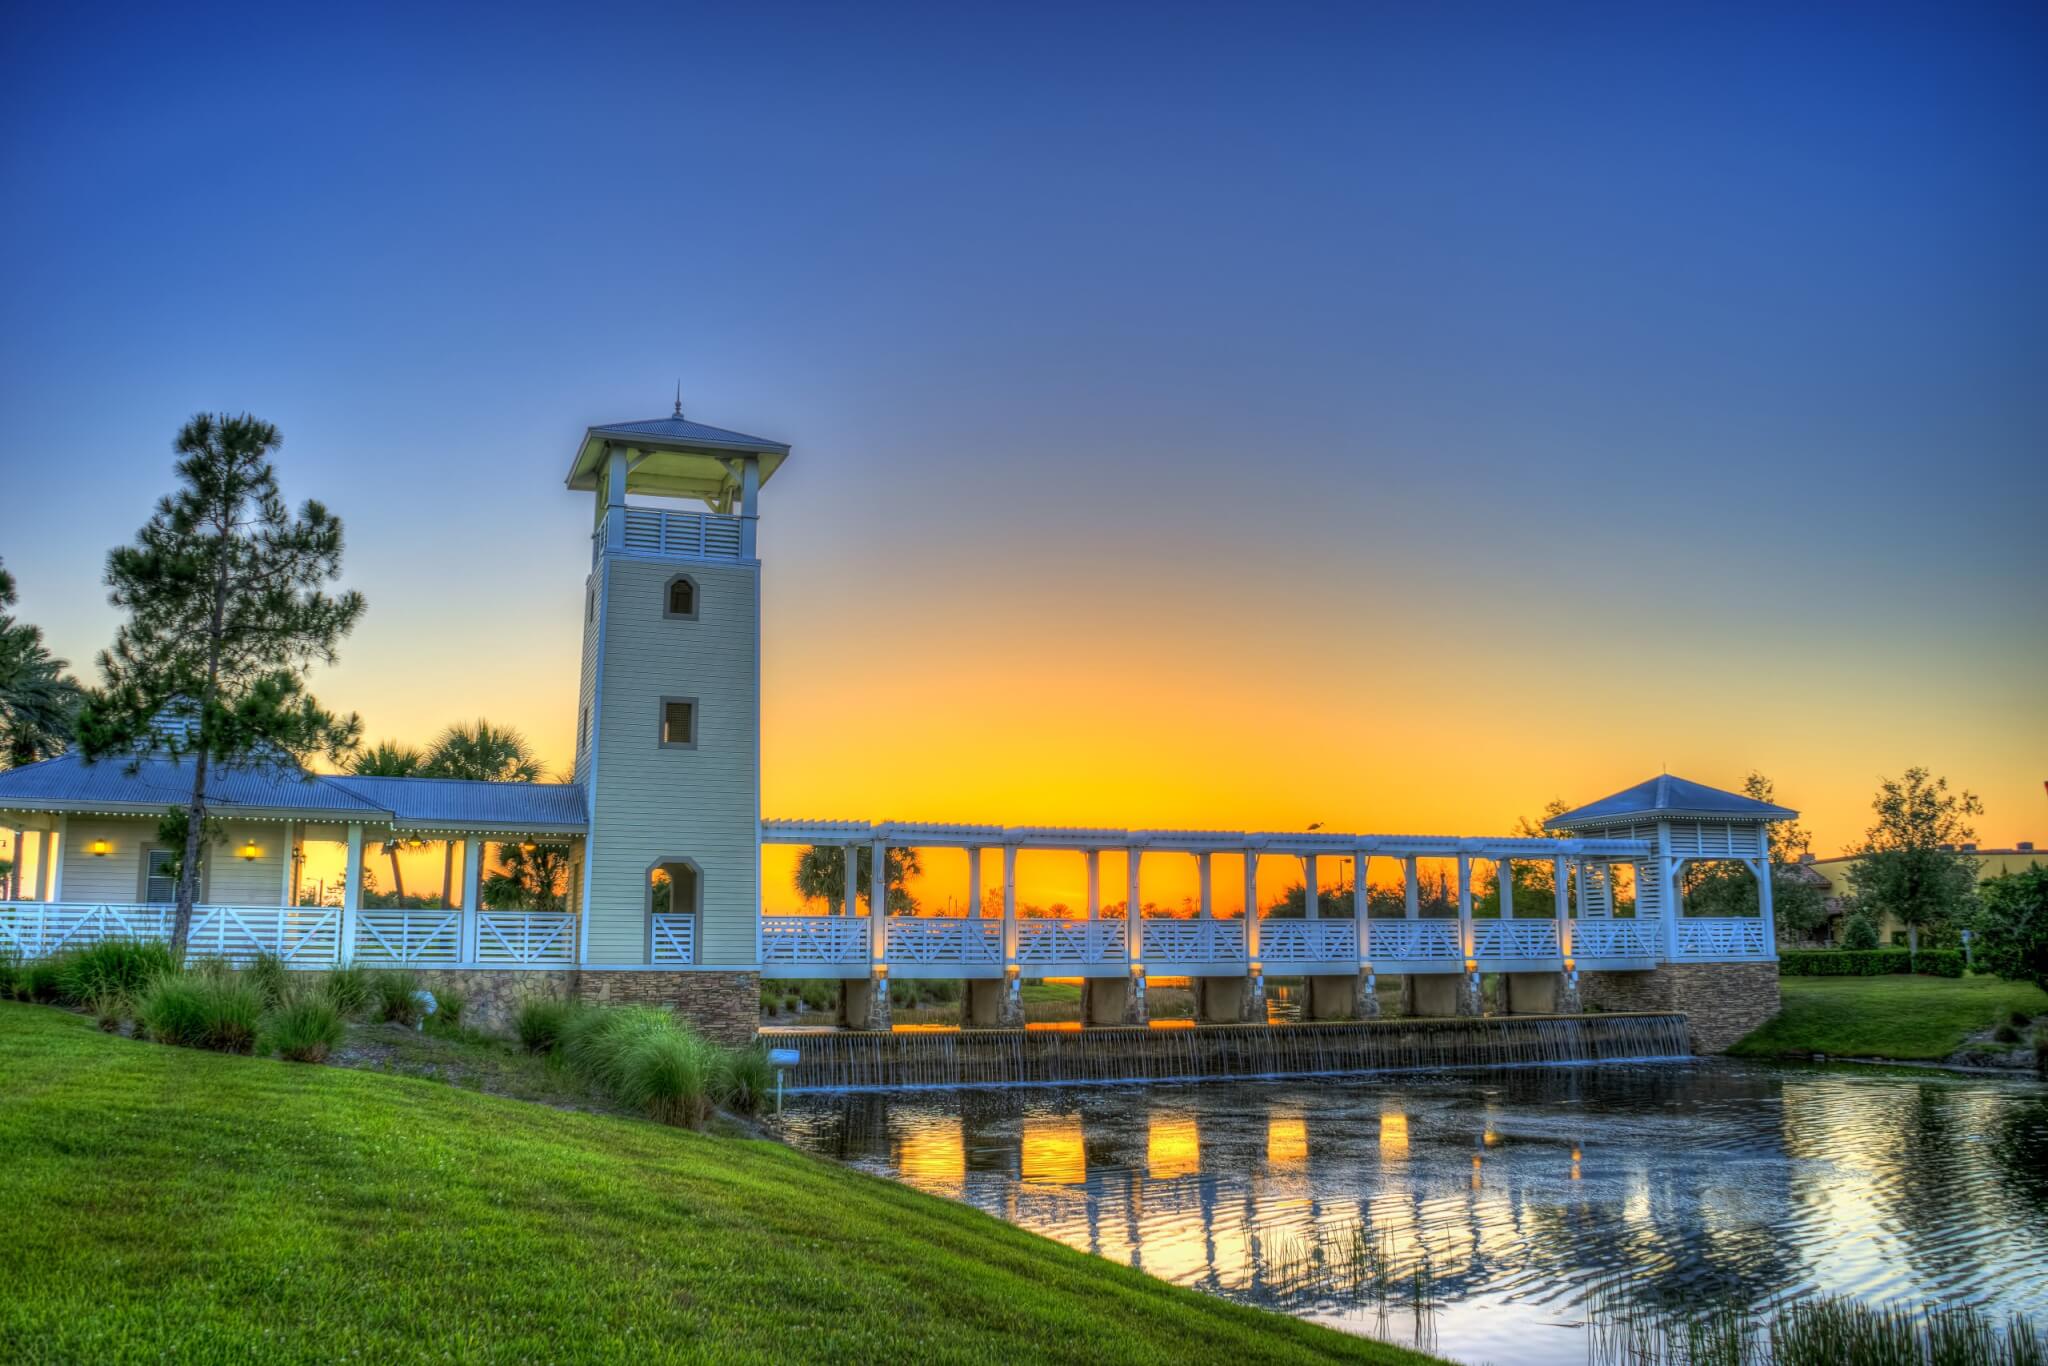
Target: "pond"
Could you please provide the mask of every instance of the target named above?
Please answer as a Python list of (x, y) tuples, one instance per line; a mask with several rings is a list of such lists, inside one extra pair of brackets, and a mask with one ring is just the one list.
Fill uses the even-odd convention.
[(781, 1130), (795, 1145), (987, 1210), (1013, 1223), (1178, 1283), (1476, 1363), (1585, 1363), (1589, 1320), (1627, 1304), (1765, 1303), (1821, 1290), (1873, 1301), (1962, 1301), (2048, 1320), (2048, 1088), (2034, 1082), (1894, 1070), (1800, 1068), (1717, 1062), (1549, 1067), (1440, 1075), (1167, 1085), (810, 1095), (791, 1099)]

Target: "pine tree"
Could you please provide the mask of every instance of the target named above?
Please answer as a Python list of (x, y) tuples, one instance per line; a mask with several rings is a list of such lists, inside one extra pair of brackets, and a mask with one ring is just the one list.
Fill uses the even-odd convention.
[(318, 502), (308, 500), (294, 517), (283, 501), (269, 456), (279, 445), (278, 429), (251, 416), (198, 415), (181, 428), (175, 443), (181, 487), (161, 500), (133, 544), (109, 552), (106, 575), (112, 603), (129, 614), (110, 649), (99, 656), (103, 685), (90, 693), (78, 721), (78, 742), (89, 758), (120, 754), (192, 759), (192, 786), (183, 808), (184, 834), (171, 950), (182, 955), (189, 934), (207, 806), (209, 765), (254, 764), (293, 767), (318, 752), (341, 759), (358, 741), (360, 722), (324, 711), (306, 691), (304, 674), (314, 662), (334, 662), (338, 644), (365, 610), (360, 594), (324, 590), (340, 574), (343, 525)]

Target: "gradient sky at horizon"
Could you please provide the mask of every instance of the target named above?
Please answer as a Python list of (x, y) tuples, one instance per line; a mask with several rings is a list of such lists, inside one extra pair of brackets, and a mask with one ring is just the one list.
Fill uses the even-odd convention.
[(415, 740), (478, 714), (523, 728), (558, 769), (569, 761), (589, 506), (559, 482), (585, 425), (665, 414), (678, 377), (690, 416), (794, 443), (765, 500), (765, 806), (769, 814), (1119, 825), (1495, 832), (1554, 796), (1587, 801), (1665, 768), (1723, 786), (1762, 769), (1832, 854), (1861, 833), (1876, 780), (1921, 763), (1984, 795), (1984, 840), (2048, 839), (2048, 536), (2047, 12), (2036, 6), (1049, 6), (366, 9), (15, 9), (1, 38), (0, 394), (7, 515), (0, 550), (57, 651), (84, 666), (113, 633), (99, 572), (170, 483), (170, 436), (194, 410), (252, 410), (282, 427), (285, 492), (338, 510), (370, 612), (317, 690), (381, 737)]

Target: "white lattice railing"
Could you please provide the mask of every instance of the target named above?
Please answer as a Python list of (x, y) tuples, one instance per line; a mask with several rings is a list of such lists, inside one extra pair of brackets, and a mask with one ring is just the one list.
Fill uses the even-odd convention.
[(478, 963), (509, 966), (570, 965), (576, 960), (576, 918), (573, 914), (545, 912), (496, 912), (487, 910), (478, 913), (476, 955)]
[[(260, 953), (274, 954), (295, 966), (326, 966), (335, 960), (339, 939), (340, 912), (335, 908), (195, 905), (187, 943), (190, 954), (242, 962)], [(0, 947), (27, 957), (42, 957), (108, 940), (166, 941), (171, 935), (174, 907), (135, 904), (0, 902)]]
[(762, 963), (825, 964), (863, 963), (868, 957), (868, 919), (840, 916), (774, 916), (760, 917), (760, 946)]
[(1459, 921), (1445, 919), (1423, 920), (1368, 919), (1365, 958), (1375, 964), (1405, 961), (1434, 962), (1457, 962), (1463, 959)]
[(1661, 921), (1641, 919), (1581, 919), (1573, 922), (1571, 932), (1572, 956), (1576, 959), (1649, 959), (1661, 957)]
[(624, 509), (623, 543), (628, 552), (663, 557), (701, 559), (739, 559), (741, 547), (741, 519), (735, 516), (631, 507)]
[(991, 919), (925, 917), (887, 917), (885, 953), (891, 963), (920, 964), (998, 964), (1002, 963), (1002, 922)]
[(1019, 962), (1034, 964), (1093, 964), (1123, 959), (1127, 951), (1126, 924), (1122, 921), (1023, 920), (1017, 923)]
[(1293, 962), (1329, 962), (1346, 961), (1355, 964), (1358, 959), (1357, 927), (1355, 920), (1290, 920), (1263, 920), (1260, 927), (1260, 958), (1268, 963)]
[(1767, 959), (1769, 954), (1761, 918), (1681, 918), (1677, 923), (1679, 959)]
[(367, 963), (399, 963), (425, 966), (453, 964), (460, 961), (461, 939), (461, 912), (453, 910), (419, 910), (365, 909), (358, 912), (354, 950), (355, 961)]
[(688, 913), (660, 913), (652, 915), (650, 931), (651, 961), (656, 964), (688, 964), (695, 961), (696, 915)]
[(1553, 959), (1561, 956), (1556, 921), (1552, 919), (1499, 919), (1474, 921), (1475, 958), (1481, 959)]
[(1141, 943), (1142, 957), (1156, 974), (1160, 965), (1176, 963), (1226, 962), (1246, 959), (1245, 926), (1243, 920), (1215, 920), (1187, 919), (1143, 921)]

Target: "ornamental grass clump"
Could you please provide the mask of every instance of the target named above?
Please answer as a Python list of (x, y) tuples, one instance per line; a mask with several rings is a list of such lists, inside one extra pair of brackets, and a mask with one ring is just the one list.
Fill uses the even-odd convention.
[(669, 1012), (655, 1007), (627, 1006), (588, 1009), (577, 1012), (562, 1033), (559, 1048), (570, 1068), (601, 1089), (615, 1094), (623, 1075), (625, 1054), (636, 1041), (652, 1034), (677, 1032), (676, 1022)]
[(371, 975), (364, 969), (352, 964), (335, 967), (323, 974), (319, 991), (344, 1018), (360, 1018), (368, 1012), (372, 1001)]
[(135, 1002), (135, 1018), (145, 1034), (162, 1043), (236, 1053), (250, 1053), (257, 1037), (263, 1013), (263, 999), (255, 987), (233, 975), (189, 973), (158, 977)]
[(735, 1050), (719, 1050), (722, 1064), (717, 1082), (718, 1102), (738, 1112), (749, 1114), (758, 1113), (772, 1095), (775, 1082), (774, 1071), (763, 1048), (752, 1047)]
[(347, 1028), (342, 1014), (332, 1000), (322, 994), (304, 994), (287, 999), (266, 1019), (262, 1037), (265, 1052), (275, 1052), (287, 1060), (309, 1063), (322, 1063), (343, 1040)]
[(417, 974), (407, 969), (389, 969), (376, 973), (370, 980), (371, 1012), (377, 1019), (406, 1026), (418, 1024), (424, 1007), (418, 997), (423, 989)]
[(452, 1030), (460, 1029), (467, 1007), (467, 996), (454, 987), (445, 986), (435, 993), (436, 1007), (434, 1018), (438, 1024)]
[(619, 1101), (641, 1111), (661, 1123), (696, 1129), (709, 1119), (714, 1103), (713, 1089), (723, 1062), (715, 1048), (695, 1036), (676, 1029), (628, 1033), (624, 1037), (609, 1068), (614, 1078), (607, 1088)]
[(260, 951), (242, 968), (242, 975), (263, 997), (266, 1007), (275, 1009), (285, 1003), (291, 995), (291, 980), (288, 969), (282, 958), (272, 953)]
[(536, 996), (522, 1002), (515, 1015), (514, 1028), (520, 1043), (530, 1052), (541, 1054), (554, 1054), (577, 1008), (569, 1003), (553, 997)]
[(73, 1004), (90, 1006), (108, 996), (134, 999), (156, 978), (176, 971), (169, 949), (161, 944), (109, 939), (52, 961), (59, 975), (62, 998)]
[(593, 1087), (665, 1124), (700, 1128), (719, 1104), (743, 1110), (757, 1109), (773, 1084), (773, 1073), (759, 1049), (742, 1053), (718, 1047), (687, 1028), (669, 1010), (643, 1005), (605, 1008), (574, 1008), (559, 1034), (559, 1052), (565, 1063)]

